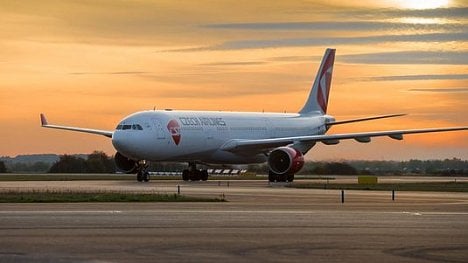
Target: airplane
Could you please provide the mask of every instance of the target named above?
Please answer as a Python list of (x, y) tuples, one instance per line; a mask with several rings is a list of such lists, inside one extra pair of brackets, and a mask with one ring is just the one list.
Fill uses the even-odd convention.
[(140, 111), (125, 117), (113, 131), (55, 125), (49, 124), (44, 114), (40, 114), (42, 127), (95, 134), (110, 137), (117, 152), (114, 157), (116, 165), (124, 173), (136, 173), (137, 182), (149, 182), (148, 162), (188, 162), (188, 168), (183, 170), (181, 178), (185, 181), (206, 181), (209, 173), (204, 169), (197, 169), (197, 165), (227, 165), (261, 163), (267, 163), (269, 169), (268, 178), (269, 182), (292, 182), (296, 173), (304, 166), (304, 155), (317, 143), (328, 145), (338, 144), (342, 140), (354, 140), (360, 143), (369, 143), (373, 137), (387, 136), (396, 140), (403, 140), (403, 135), (412, 134), (468, 130), (468, 126), (437, 128), (364, 132), (336, 134), (326, 134), (331, 127), (349, 123), (398, 117), (406, 114), (392, 114), (338, 121), (332, 116), (327, 114), (329, 96), (336, 49), (327, 48), (309, 95), (302, 109), (296, 113), (230, 112), (201, 111), (157, 110)]

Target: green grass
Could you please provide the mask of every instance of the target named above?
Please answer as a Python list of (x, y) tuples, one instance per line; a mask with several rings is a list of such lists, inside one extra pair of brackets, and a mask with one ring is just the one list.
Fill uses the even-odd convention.
[(50, 173), (52, 174), (0, 174), (0, 181), (67, 181), (90, 180), (136, 180), (135, 175), (117, 174), (56, 174)]
[(393, 190), (400, 191), (424, 191), (447, 192), (468, 192), (468, 182), (455, 182), (434, 182), (412, 183), (407, 183), (391, 184), (387, 183), (369, 184), (336, 184), (334, 183), (330, 184), (308, 183), (294, 183), (288, 186), (294, 188), (317, 189), (332, 189), (355, 190), (364, 190), (385, 191), (389, 191)]
[(56, 191), (41, 191), (19, 192), (9, 191), (11, 192), (4, 192), (0, 193), (0, 203), (47, 203), (92, 202), (221, 202), (226, 201), (223, 197), (219, 198), (213, 198), (191, 197), (182, 195), (174, 194), (146, 193), (141, 193), (137, 194), (133, 193), (115, 192), (88, 192)]

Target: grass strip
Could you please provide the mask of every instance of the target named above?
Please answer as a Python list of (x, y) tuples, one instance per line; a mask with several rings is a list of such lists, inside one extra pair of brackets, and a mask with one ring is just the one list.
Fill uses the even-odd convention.
[(468, 182), (455, 182), (432, 182), (410, 183), (397, 183), (399, 184), (392, 183), (364, 184), (337, 184), (333, 183), (329, 184), (311, 183), (294, 183), (288, 186), (293, 188), (312, 189), (322, 189), (355, 190), (387, 191), (423, 191), (446, 192), (468, 192)]
[(0, 174), (0, 181), (69, 181), (92, 180), (136, 180), (135, 175), (127, 175), (121, 174), (123, 175), (111, 174)]
[(222, 202), (226, 201), (223, 197), (219, 198), (214, 198), (194, 197), (175, 194), (143, 193), (103, 192), (62, 192), (42, 191), (20, 192), (4, 192), (0, 193), (0, 203), (57, 203), (80, 202)]

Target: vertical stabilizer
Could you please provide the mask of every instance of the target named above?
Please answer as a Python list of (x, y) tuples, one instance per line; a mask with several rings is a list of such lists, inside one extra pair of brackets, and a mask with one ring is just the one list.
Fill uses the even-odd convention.
[(331, 83), (332, 77), (333, 67), (335, 55), (335, 49), (328, 48), (326, 50), (316, 77), (308, 98), (304, 106), (299, 112), (301, 114), (309, 114), (313, 113), (326, 114)]

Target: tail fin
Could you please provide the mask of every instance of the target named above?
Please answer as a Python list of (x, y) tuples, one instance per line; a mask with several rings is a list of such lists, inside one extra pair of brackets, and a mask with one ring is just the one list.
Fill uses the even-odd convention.
[(301, 114), (308, 114), (316, 112), (323, 114), (327, 112), (328, 99), (331, 83), (333, 67), (335, 55), (335, 49), (328, 48), (326, 50), (316, 77), (308, 98), (304, 106), (299, 112)]

